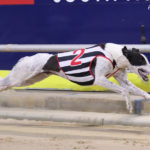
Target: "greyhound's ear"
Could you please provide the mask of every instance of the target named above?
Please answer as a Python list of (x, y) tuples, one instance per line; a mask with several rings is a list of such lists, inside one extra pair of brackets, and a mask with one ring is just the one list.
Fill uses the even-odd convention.
[(124, 56), (125, 55), (127, 58), (129, 51), (125, 45), (122, 50)]
[(101, 43), (100, 45), (102, 49), (105, 49), (106, 44), (105, 43)]

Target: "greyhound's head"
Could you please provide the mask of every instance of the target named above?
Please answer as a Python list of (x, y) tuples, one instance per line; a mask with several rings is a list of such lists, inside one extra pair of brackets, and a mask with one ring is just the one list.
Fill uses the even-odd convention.
[(145, 55), (141, 54), (139, 50), (134, 48), (132, 50), (128, 50), (125, 46), (122, 50), (123, 54), (127, 59), (129, 63), (128, 63), (127, 67), (131, 72), (135, 73), (141, 77), (144, 81), (148, 81), (149, 80), (148, 76), (150, 73), (150, 64), (148, 60)]

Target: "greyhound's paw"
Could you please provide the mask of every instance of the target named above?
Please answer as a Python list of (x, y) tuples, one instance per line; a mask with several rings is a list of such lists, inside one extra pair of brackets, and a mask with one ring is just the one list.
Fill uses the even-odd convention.
[(129, 114), (132, 114), (133, 112), (133, 108), (132, 103), (129, 96), (129, 92), (127, 90), (123, 90), (121, 94), (124, 96), (126, 103), (126, 108)]
[(148, 94), (144, 94), (146, 95), (144, 96), (145, 100), (150, 100), (150, 94), (146, 93)]
[(127, 102), (126, 103), (126, 107), (129, 114), (132, 114), (133, 112), (133, 106), (131, 101)]
[(128, 107), (128, 112), (129, 114), (133, 114), (133, 107), (131, 103), (129, 109)]

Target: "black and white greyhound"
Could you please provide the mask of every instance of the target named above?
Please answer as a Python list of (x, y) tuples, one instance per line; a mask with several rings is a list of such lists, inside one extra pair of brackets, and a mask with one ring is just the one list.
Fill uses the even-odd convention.
[[(73, 51), (61, 53), (54, 55), (46, 53), (39, 53), (32, 56), (28, 56), (21, 58), (18, 62), (13, 68), (9, 75), (3, 79), (0, 80), (0, 91), (2, 91), (15, 86), (17, 87), (29, 85), (42, 80), (53, 74), (66, 78), (71, 81), (77, 84), (82, 85), (98, 85), (109, 89), (119, 93), (123, 95), (126, 101), (126, 106), (130, 113), (132, 110), (132, 105), (130, 101), (129, 94), (130, 93), (134, 95), (138, 95), (143, 97), (147, 100), (150, 100), (150, 94), (140, 89), (134, 85), (128, 80), (127, 75), (127, 69), (134, 73), (138, 75), (145, 81), (149, 80), (148, 76), (150, 73), (150, 64), (148, 60), (144, 55), (140, 53), (138, 49), (133, 48), (132, 50), (128, 50), (125, 46), (120, 45), (111, 43), (105, 43), (107, 44), (102, 44), (91, 47), (92, 48), (81, 49)], [(120, 85), (111, 82), (107, 79), (112, 76), (118, 81)]]

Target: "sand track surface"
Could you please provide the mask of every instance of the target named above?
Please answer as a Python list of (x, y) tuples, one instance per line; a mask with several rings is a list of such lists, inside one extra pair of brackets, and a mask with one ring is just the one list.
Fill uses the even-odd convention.
[(146, 150), (150, 149), (150, 127), (140, 127), (118, 126), (90, 126), (85, 124), (65, 123), (60, 123), (40, 121), (19, 120), (5, 119), (0, 119), (0, 150), (15, 150), (19, 149), (24, 150), (78, 150), (101, 150), (99, 149), (105, 150), (109, 149), (114, 150), (124, 150), (128, 149), (137, 150)]

